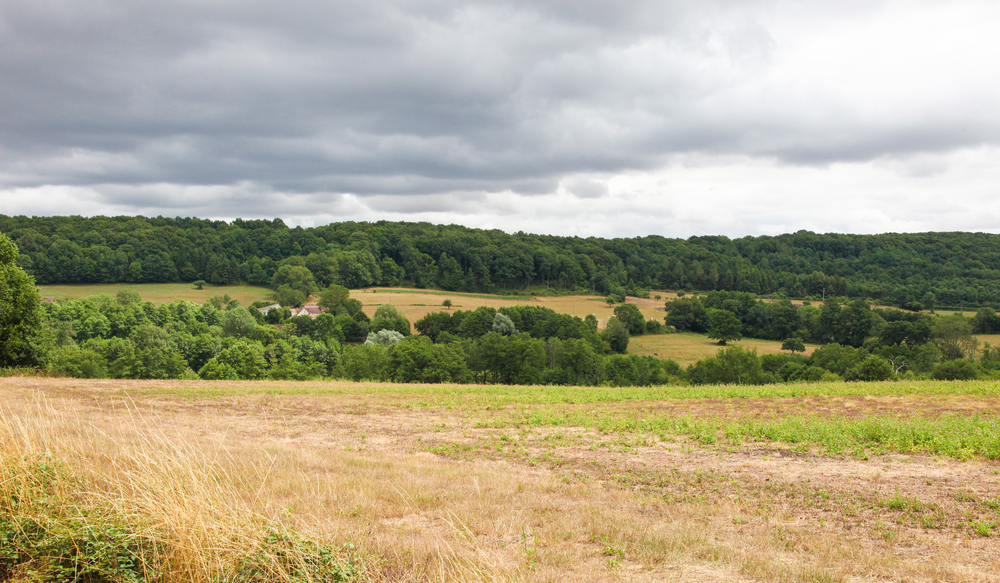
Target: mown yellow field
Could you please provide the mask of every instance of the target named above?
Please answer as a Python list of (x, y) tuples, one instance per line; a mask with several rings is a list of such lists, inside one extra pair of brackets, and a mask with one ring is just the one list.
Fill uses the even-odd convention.
[[(569, 314), (583, 318), (592, 313), (602, 322), (613, 316), (613, 307), (609, 307), (602, 296), (569, 296), (549, 297), (543, 296), (519, 298), (512, 298), (494, 295), (401, 288), (372, 288), (351, 291), (351, 297), (359, 300), (364, 304), (366, 313), (372, 316), (379, 305), (390, 304), (395, 306), (412, 322), (420, 319), (430, 312), (449, 311), (442, 304), (443, 300), (450, 299), (452, 303), (450, 310), (473, 310), (484, 306), (497, 308), (525, 305), (534, 305), (550, 308), (557, 312)], [(655, 317), (655, 309), (641, 309), (648, 318)], [(663, 317), (664, 313), (660, 310), (659, 317)]]
[[(446, 298), (452, 301), (451, 310), (474, 310), (483, 306), (497, 308), (521, 305), (534, 305), (549, 308), (557, 312), (584, 318), (588, 315), (595, 315), (601, 327), (613, 315), (614, 307), (607, 304), (603, 296), (594, 295), (544, 296), (513, 298), (494, 295), (401, 288), (371, 288), (351, 291), (351, 297), (358, 299), (364, 304), (366, 313), (372, 315), (380, 304), (394, 304), (412, 323), (431, 312), (449, 310), (441, 305)], [(661, 321), (665, 315), (664, 304), (666, 297), (677, 297), (667, 292), (654, 292), (662, 295), (662, 299), (644, 299), (628, 297), (628, 302), (636, 305), (647, 319), (657, 319)]]
[[(689, 333), (677, 333), (675, 334), (647, 335), (632, 337), (629, 342), (628, 350), (629, 354), (647, 355), (673, 359), (685, 366), (706, 357), (713, 356), (723, 347), (719, 345), (717, 340), (710, 339), (705, 334)], [(745, 339), (731, 342), (729, 344), (757, 350), (758, 355), (769, 354), (788, 353), (781, 350), (781, 342), (761, 339)], [(807, 344), (805, 354), (808, 355), (821, 345)]]
[(995, 348), (1000, 346), (1000, 334), (980, 334), (976, 336), (980, 344), (980, 350), (987, 343), (991, 345), (991, 347)]
[(270, 300), (274, 291), (266, 288), (253, 286), (223, 286), (207, 285), (201, 290), (196, 289), (194, 285), (187, 283), (151, 284), (123, 284), (38, 285), (42, 297), (49, 296), (72, 299), (101, 294), (115, 295), (122, 288), (130, 288), (138, 291), (143, 300), (159, 305), (179, 299), (184, 299), (200, 304), (214, 296), (226, 294), (238, 300), (245, 306), (259, 300)]

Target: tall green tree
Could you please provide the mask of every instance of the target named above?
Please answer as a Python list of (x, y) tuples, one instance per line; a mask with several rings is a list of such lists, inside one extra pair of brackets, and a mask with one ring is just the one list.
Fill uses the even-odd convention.
[(629, 332), (630, 336), (635, 336), (645, 334), (646, 324), (644, 317), (638, 307), (634, 304), (628, 303), (618, 305), (614, 309), (614, 316), (626, 326)]
[(708, 333), (708, 337), (714, 339), (718, 340), (720, 345), (725, 345), (730, 341), (742, 339), (741, 327), (741, 323), (734, 313), (728, 310), (712, 308), (708, 310), (710, 320), (711, 324)]
[(627, 327), (615, 317), (611, 317), (601, 335), (605, 342), (609, 345), (611, 350), (616, 353), (623, 354), (627, 352), (630, 336)]
[(935, 319), (932, 328), (932, 340), (939, 348), (945, 360), (952, 360), (974, 355), (978, 347), (978, 340), (972, 335), (973, 329), (972, 321), (958, 314)]
[(19, 256), (18, 249), (8, 237), (0, 233), (0, 366), (33, 366), (38, 364), (40, 357), (39, 334), (41, 330), (40, 296), (34, 284), (34, 278), (27, 275), (17, 262)]

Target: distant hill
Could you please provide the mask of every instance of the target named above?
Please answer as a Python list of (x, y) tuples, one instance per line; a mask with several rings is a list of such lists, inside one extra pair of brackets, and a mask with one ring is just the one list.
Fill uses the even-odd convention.
[(869, 297), (887, 304), (932, 307), (1000, 304), (1000, 235), (977, 233), (932, 233), (865, 235), (799, 233), (732, 239), (722, 236), (692, 237), (686, 240), (652, 236), (623, 239), (564, 237), (474, 229), (461, 226), (381, 221), (374, 223), (343, 222), (312, 228), (290, 228), (279, 219), (220, 221), (191, 218), (99, 217), (0, 217), (0, 231), (8, 235), (21, 249), (20, 265), (40, 283), (147, 283), (203, 280), (217, 284), (268, 285), (282, 262), (307, 266), (321, 287), (335, 282), (350, 287), (409, 285), (458, 291), (499, 292), (541, 288), (639, 294), (641, 289), (732, 290), (797, 297), (828, 296)]

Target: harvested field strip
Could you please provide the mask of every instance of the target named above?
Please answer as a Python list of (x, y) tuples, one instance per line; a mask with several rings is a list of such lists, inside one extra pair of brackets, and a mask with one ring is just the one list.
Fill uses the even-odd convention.
[(746, 420), (734, 422), (716, 418), (660, 416), (636, 417), (582, 411), (578, 412), (529, 412), (521, 416), (482, 419), (476, 426), (498, 429), (517, 429), (525, 426), (593, 429), (605, 434), (623, 433), (658, 436), (662, 441), (672, 436), (685, 436), (705, 445), (739, 446), (745, 442), (778, 443), (806, 448), (819, 448), (826, 454), (841, 454), (864, 458), (870, 455), (889, 452), (906, 454), (917, 453), (939, 455), (957, 459), (983, 458), (993, 460), (1000, 459), (1000, 424), (995, 417), (947, 415), (929, 419), (923, 418), (903, 419), (880, 416), (855, 419), (800, 416), (768, 421)]
[[(394, 395), (396, 401), (414, 406), (477, 407), (516, 404), (567, 404), (610, 403), (630, 401), (773, 399), (777, 398), (930, 396), (935, 395), (1000, 397), (1000, 381), (919, 381), (846, 383), (842, 382), (764, 385), (716, 385), (694, 386), (669, 385), (649, 387), (585, 387), (490, 385), (458, 385), (328, 382), (275, 383), (246, 381), (149, 382), (146, 389), (165, 394), (181, 394), (193, 397), (231, 394), (234, 390), (244, 394), (294, 395)], [(116, 381), (107, 381), (110, 386), (122, 385)]]
[(689, 437), (701, 443), (734, 447), (746, 442), (775, 442), (802, 448), (817, 448), (825, 455), (843, 454), (863, 458), (877, 452), (924, 453), (958, 459), (1000, 459), (1000, 397), (997, 382), (837, 383), (800, 385), (624, 388), (526, 387), (468, 385), (303, 384), (203, 383), (167, 383), (149, 393), (230, 401), (236, 390), (242, 395), (243, 406), (254, 406), (251, 400), (282, 410), (282, 403), (303, 403), (297, 397), (307, 400), (310, 408), (320, 412), (331, 398), (341, 397), (351, 402), (352, 414), (391, 413), (391, 409), (436, 410), (461, 416), (473, 426), (503, 429), (526, 427), (576, 427), (604, 432)]
[(120, 283), (116, 284), (46, 284), (38, 286), (41, 296), (52, 296), (57, 299), (64, 298), (73, 299), (102, 294), (114, 295), (123, 288), (135, 289), (144, 300), (158, 305), (172, 302), (178, 299), (188, 300), (200, 304), (214, 296), (227, 294), (232, 298), (239, 300), (242, 306), (246, 306), (256, 301), (272, 299), (273, 290), (262, 287), (238, 285), (228, 286), (207, 285), (200, 291), (190, 283), (145, 284), (138, 283)]
[[(510, 295), (488, 294), (469, 292), (461, 292), (438, 290), (433, 290), (406, 288), (370, 288), (372, 289), (351, 290), (355, 294), (359, 293), (386, 294), (395, 294), (399, 295), (403, 294), (430, 295), (492, 299), (514, 300), (523, 301), (532, 298), (528, 295)], [(571, 294), (561, 294), (564, 295), (573, 295)]]

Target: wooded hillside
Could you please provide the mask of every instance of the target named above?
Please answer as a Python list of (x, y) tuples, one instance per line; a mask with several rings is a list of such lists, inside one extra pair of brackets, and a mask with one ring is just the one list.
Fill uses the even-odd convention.
[(211, 283), (270, 285), (283, 261), (306, 266), (320, 287), (334, 282), (352, 288), (403, 283), (454, 290), (510, 292), (531, 287), (563, 290), (586, 289), (608, 294), (634, 293), (643, 288), (729, 290), (800, 297), (825, 295), (865, 297), (900, 306), (922, 303), (926, 307), (1000, 304), (1000, 236), (982, 233), (935, 233), (864, 235), (819, 234), (803, 231), (792, 234), (731, 239), (721, 236), (692, 237), (686, 240), (652, 236), (623, 239), (565, 237), (481, 230), (454, 225), (388, 222), (366, 223), (342, 222), (314, 228), (290, 228), (279, 219), (218, 221), (189, 218), (99, 217), (0, 217), (0, 231), (8, 235), (21, 250), (19, 264), (40, 283), (160, 282), (205, 280)]

